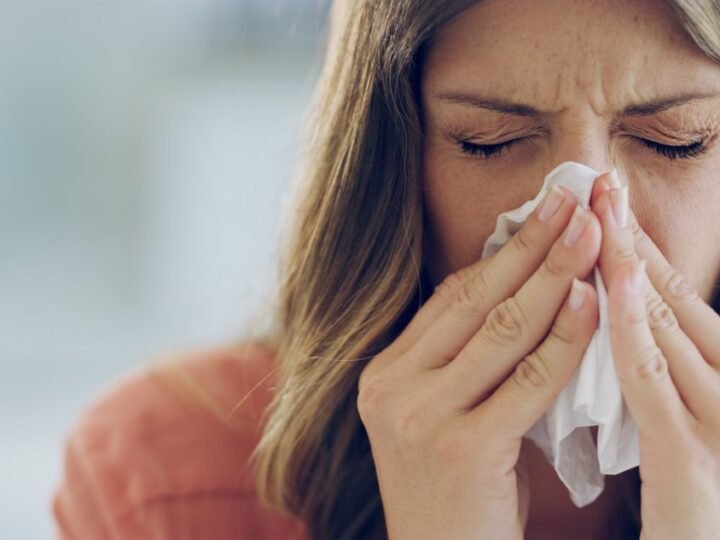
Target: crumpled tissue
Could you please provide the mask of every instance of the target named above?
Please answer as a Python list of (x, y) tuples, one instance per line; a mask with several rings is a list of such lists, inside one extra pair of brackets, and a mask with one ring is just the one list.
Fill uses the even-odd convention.
[[(611, 352), (607, 305), (607, 292), (597, 265), (586, 280), (597, 290), (599, 317), (598, 326), (573, 377), (548, 410), (525, 435), (537, 445), (569, 491), (571, 500), (578, 508), (592, 503), (604, 490), (604, 474), (618, 474), (639, 464), (638, 432), (622, 395)], [(594, 180), (600, 173), (585, 165), (571, 161), (567, 161), (557, 166), (545, 176), (542, 187), (536, 196), (519, 207), (498, 216), (495, 230), (485, 243), (481, 258), (493, 255), (520, 229), (523, 222), (541, 201), (554, 184), (568, 188), (582, 205), (588, 208)], [(590, 430), (590, 426), (598, 426), (597, 446)]]

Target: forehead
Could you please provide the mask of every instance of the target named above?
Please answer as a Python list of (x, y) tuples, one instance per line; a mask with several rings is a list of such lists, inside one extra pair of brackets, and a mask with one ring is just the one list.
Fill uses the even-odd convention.
[(532, 102), (542, 108), (563, 107), (581, 91), (600, 108), (684, 90), (691, 91), (720, 84), (720, 66), (702, 52), (686, 33), (668, 6), (661, 0), (541, 0), (482, 0), (458, 15), (441, 28), (435, 35), (423, 68), (423, 90), (433, 92), (446, 90), (450, 87), (468, 90), (483, 88), (506, 97)]

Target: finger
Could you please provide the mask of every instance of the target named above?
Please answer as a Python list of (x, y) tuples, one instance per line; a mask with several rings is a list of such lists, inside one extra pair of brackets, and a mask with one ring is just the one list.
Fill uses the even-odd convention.
[[(394, 341), (390, 348), (396, 356), (409, 350), (425, 332), (453, 302), (457, 300), (461, 290), (463, 295), (469, 296), (475, 285), (473, 278), (493, 260), (493, 267), (501, 266), (510, 270), (505, 288), (514, 292), (532, 273), (542, 260), (554, 241), (569, 221), (574, 205), (575, 198), (564, 189), (559, 193), (551, 189), (535, 210), (530, 214), (520, 230), (496, 254), (450, 274), (435, 288), (433, 293), (417, 312), (411, 321)], [(545, 219), (540, 219), (539, 214), (543, 208), (547, 209), (544, 215)], [(555, 214), (549, 213), (553, 208), (557, 209)]]
[(720, 371), (720, 318), (713, 308), (703, 300), (682, 275), (667, 260), (660, 250), (639, 224), (634, 214), (629, 212), (629, 221), (638, 255), (647, 260), (647, 274), (658, 293), (662, 296), (675, 314), (681, 327), (698, 348), (706, 361), (716, 369)]
[(502, 434), (510, 439), (520, 438), (531, 428), (550, 406), (570, 380), (581, 361), (585, 350), (597, 326), (598, 317), (596, 292), (590, 284), (574, 279), (571, 293), (555, 320), (551, 330), (543, 342), (514, 367), (512, 373), (488, 399), (468, 413), (473, 420), (487, 426), (488, 432)]
[(669, 372), (667, 360), (654, 340), (648, 324), (645, 300), (642, 291), (642, 280), (645, 264), (631, 261), (618, 269), (609, 285), (608, 296), (609, 324), (614, 363), (627, 406), (641, 433), (656, 438), (666, 437), (668, 430), (678, 433), (695, 421), (682, 401)]
[(647, 322), (655, 342), (666, 359), (671, 379), (674, 383), (682, 400), (692, 415), (702, 422), (716, 419), (718, 399), (720, 395), (720, 376), (705, 360), (695, 344), (681, 328), (673, 311), (651, 285), (647, 276), (643, 275), (644, 288), (651, 290), (653, 299), (649, 302), (645, 298)]
[[(602, 226), (603, 237), (598, 265), (605, 284), (609, 283), (617, 269), (627, 261), (640, 261), (635, 251), (634, 240), (628, 225), (629, 203), (629, 190), (627, 185), (619, 188), (612, 188), (601, 193), (596, 199), (592, 208), (599, 219)], [(608, 180), (608, 175), (603, 175), (601, 181), (612, 182), (612, 177)]]
[[(711, 409), (717, 400), (718, 375), (705, 360), (698, 348), (680, 326), (672, 308), (666, 303), (663, 297), (654, 287), (651, 281), (643, 274), (641, 278), (641, 294), (646, 306), (647, 323), (655, 343), (666, 358), (671, 378), (674, 382), (681, 398), (693, 415), (700, 419), (703, 411)], [(640, 259), (635, 249), (635, 240), (629, 222), (629, 210), (627, 200), (627, 187), (619, 189), (612, 187), (614, 183), (610, 177), (610, 188), (599, 195), (593, 210), (600, 218), (603, 230), (603, 237), (599, 264), (604, 282), (608, 284), (623, 265), (630, 261), (638, 264)], [(617, 216), (625, 216), (625, 224), (621, 223)], [(617, 208), (618, 203), (624, 207)]]
[[(451, 398), (454, 406), (461, 409), (472, 407), (490, 393), (492, 386), (501, 383), (515, 367), (519, 359), (535, 349), (550, 329), (571, 287), (574, 278), (586, 276), (595, 265), (600, 243), (600, 228), (596, 218), (592, 213), (578, 206), (571, 221), (562, 237), (556, 241), (543, 264), (522, 286), (515, 295), (498, 304), (488, 315), (485, 323), (453, 360), (445, 367), (452, 385)], [(566, 245), (566, 237), (575, 231), (580, 231), (578, 240), (570, 246)]]
[[(408, 352), (445, 313), (445, 318), (434, 334), (440, 335), (448, 325), (464, 324), (453, 329), (458, 341), (457, 345), (450, 336), (427, 353), (427, 367), (444, 365), (454, 350), (458, 350), (483, 323), (487, 312), (495, 305), (515, 292), (540, 264), (555, 240), (567, 224), (577, 201), (567, 189), (549, 191), (539, 205), (528, 217), (518, 232), (496, 254), (450, 274), (436, 287), (432, 295), (419, 309), (397, 338), (384, 350), (384, 354), (375, 356), (363, 372), (363, 380), (376, 375), (400, 356)], [(501, 272), (504, 279), (496, 284), (491, 276), (497, 272), (496, 268), (504, 268)], [(464, 321), (458, 321), (458, 316), (462, 310), (465, 314)], [(474, 302), (479, 304), (472, 309), (464, 307)], [(446, 313), (453, 304), (457, 305), (450, 314)], [(447, 344), (450, 352), (441, 352)], [(440, 350), (437, 357), (433, 356), (436, 350)], [(491, 304), (485, 308), (484, 302)], [(424, 365), (418, 360), (417, 365)]]
[[(704, 359), (716, 369), (720, 371), (720, 341), (715, 338), (720, 332), (720, 318), (713, 308), (705, 302), (677, 270), (673, 268), (649, 236), (643, 231), (631, 209), (627, 210), (627, 219), (632, 233), (632, 243), (629, 235), (623, 234), (619, 236), (611, 234), (616, 230), (611, 212), (611, 198), (624, 196), (620, 194), (611, 195), (605, 193), (612, 189), (620, 187), (625, 183), (610, 174), (604, 174), (597, 179), (593, 189), (592, 207), (597, 213), (603, 226), (603, 242), (599, 265), (606, 284), (622, 258), (636, 260), (639, 256), (647, 260), (647, 273), (654, 288), (670, 307), (679, 321), (680, 326), (697, 346)], [(609, 219), (602, 219), (605, 214)]]
[[(462, 270), (455, 276), (448, 276), (444, 282), (452, 282), (445, 289), (441, 286), (437, 292), (446, 298), (435, 304), (434, 320), (428, 315), (409, 334), (403, 345), (408, 346), (407, 353), (419, 365), (427, 369), (442, 367), (458, 354), (472, 336), (480, 329), (488, 313), (498, 304), (516, 292), (541, 264), (551, 247), (568, 223), (576, 205), (576, 199), (568, 191), (551, 189), (543, 203), (528, 218), (521, 229), (485, 264), (480, 264), (476, 272)], [(543, 209), (556, 207), (555, 213), (550, 216), (543, 215)]]
[(622, 187), (618, 179), (613, 185), (609, 185), (613, 177), (617, 179), (618, 177), (617, 169), (613, 174), (612, 171), (600, 175), (595, 179), (591, 193), (589, 206), (594, 207), (598, 199), (602, 194), (610, 189)]

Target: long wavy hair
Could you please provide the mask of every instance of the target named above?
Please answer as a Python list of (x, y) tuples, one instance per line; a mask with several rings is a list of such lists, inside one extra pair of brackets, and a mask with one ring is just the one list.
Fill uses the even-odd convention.
[[(365, 364), (395, 338), (433, 291), (423, 261), (423, 205), (421, 185), (421, 145), (423, 130), (419, 105), (419, 71), (434, 34), (441, 25), (478, 0), (338, 0), (333, 8), (324, 64), (307, 119), (306, 146), (288, 222), (284, 226), (286, 243), (282, 244), (272, 330), (265, 340), (276, 349), (279, 377), (275, 395), (265, 414), (262, 437), (252, 456), (259, 498), (266, 505), (301, 518), (313, 540), (387, 538), (376, 474), (367, 437), (356, 408), (358, 376)], [(695, 43), (710, 57), (720, 61), (720, 8), (717, 0), (664, 0)], [(636, 473), (627, 486), (625, 532), (637, 539), (640, 528), (640, 481)]]

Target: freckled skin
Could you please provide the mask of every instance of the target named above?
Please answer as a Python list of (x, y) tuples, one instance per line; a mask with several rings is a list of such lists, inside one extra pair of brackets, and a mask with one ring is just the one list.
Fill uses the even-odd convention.
[[(720, 90), (720, 65), (705, 55), (683, 31), (662, 1), (484, 0), (459, 15), (441, 29), (424, 65), (421, 83), (422, 108), (425, 126), (423, 175), (428, 269), (436, 285), (447, 274), (477, 261), (499, 213), (518, 206), (536, 194), (546, 173), (564, 160), (582, 162), (602, 172), (616, 166), (630, 188), (630, 204), (640, 223), (675, 268), (709, 301), (720, 267), (720, 102), (718, 98), (693, 102), (649, 116), (627, 119), (617, 115), (626, 106), (686, 92)], [(587, 537), (615, 514), (616, 488), (628, 475), (606, 476), (606, 489), (596, 502), (579, 510), (572, 504), (563, 485), (535, 447), (524, 440), (522, 453), (526, 455), (532, 490), (528, 533), (550, 531), (553, 539)], [(438, 99), (436, 94), (449, 91), (488, 93), (550, 112), (539, 120), (523, 119)], [(698, 131), (708, 135), (707, 152), (697, 158), (671, 160), (642, 144), (642, 138), (670, 146), (692, 144)], [(475, 144), (497, 144), (511, 139), (529, 137), (487, 159), (463, 153), (455, 136), (458, 132)]]
[[(630, 187), (630, 203), (641, 225), (673, 264), (708, 301), (720, 269), (720, 135), (720, 99), (699, 100), (649, 116), (624, 119), (617, 114), (628, 105), (686, 92), (720, 90), (720, 64), (707, 57), (690, 39), (662, 1), (579, 0), (482, 0), (442, 27), (422, 69), (421, 93), (426, 132), (424, 143), (424, 183), (427, 218), (426, 245), (430, 275), (437, 284), (447, 274), (479, 259), (485, 239), (492, 233), (497, 215), (535, 196), (545, 174), (565, 160), (582, 162), (602, 172), (616, 166)], [(550, 112), (539, 120), (528, 120), (435, 98), (436, 93), (451, 90), (488, 93)], [(692, 144), (699, 132), (708, 134), (707, 152), (696, 158), (671, 160), (642, 144), (643, 139), (670, 146)], [(487, 159), (464, 154), (450, 134), (462, 131), (474, 144), (497, 144), (514, 138), (528, 138)]]

